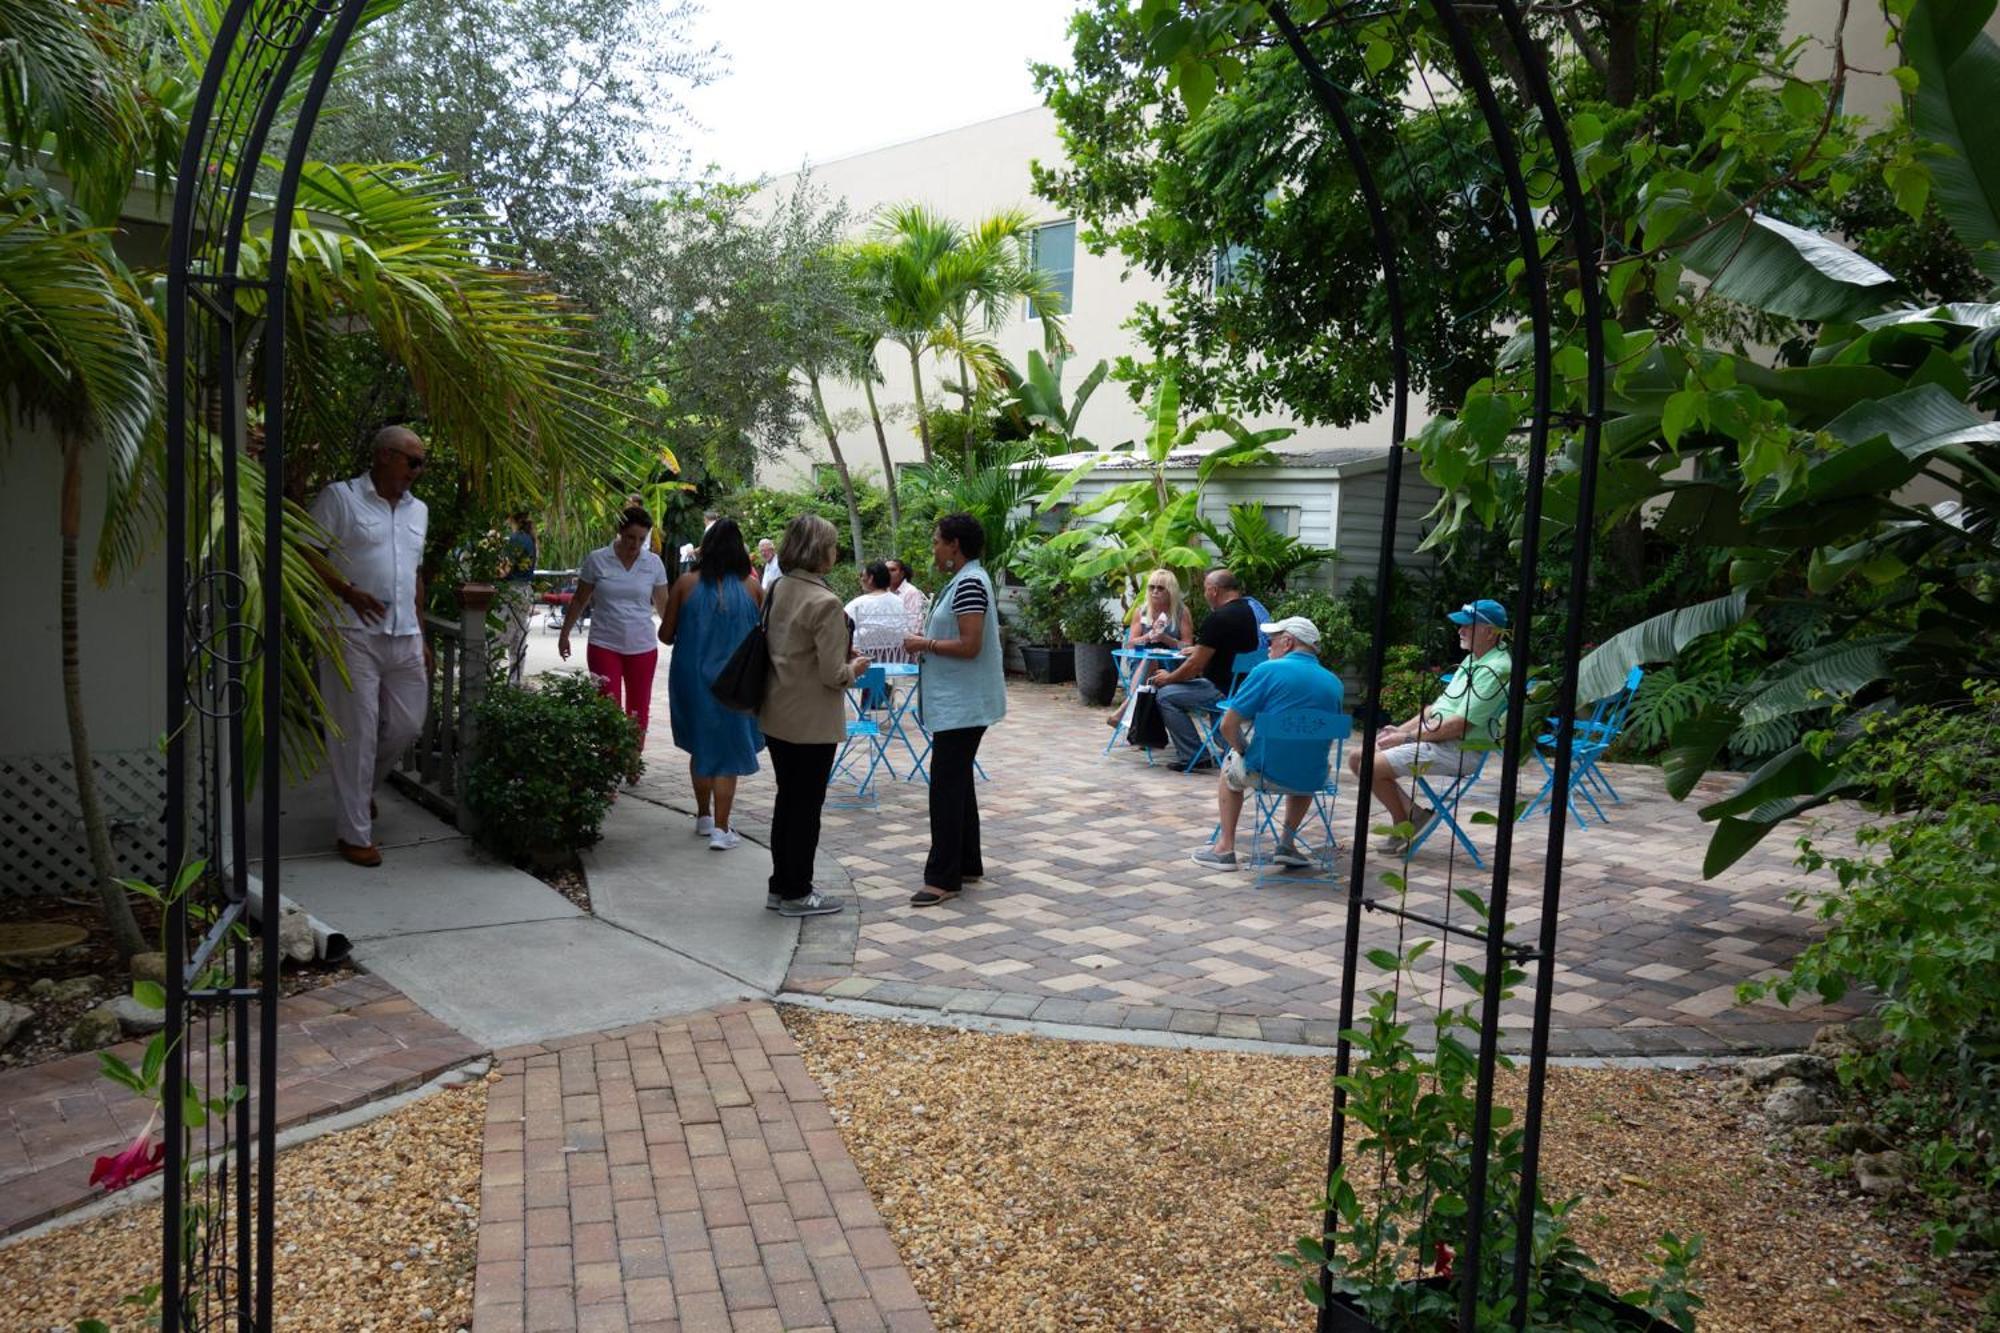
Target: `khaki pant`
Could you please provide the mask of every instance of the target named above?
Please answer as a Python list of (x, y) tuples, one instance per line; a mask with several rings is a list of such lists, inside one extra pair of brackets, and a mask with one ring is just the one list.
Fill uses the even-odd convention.
[(320, 682), (334, 729), (329, 735), (328, 765), (336, 793), (336, 837), (352, 846), (373, 845), (370, 805), (377, 785), (421, 731), (429, 696), (420, 635), (389, 636), (356, 630), (342, 630), (341, 641), (352, 689), (343, 684), (331, 661), (321, 661)]

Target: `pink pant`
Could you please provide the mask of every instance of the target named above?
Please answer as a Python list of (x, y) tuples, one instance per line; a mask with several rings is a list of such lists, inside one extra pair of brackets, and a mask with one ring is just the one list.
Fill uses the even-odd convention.
[(659, 654), (657, 648), (638, 654), (626, 654), (600, 647), (593, 643), (586, 646), (587, 668), (598, 681), (601, 692), (617, 702), (636, 723), (643, 741), (648, 726), (651, 691)]

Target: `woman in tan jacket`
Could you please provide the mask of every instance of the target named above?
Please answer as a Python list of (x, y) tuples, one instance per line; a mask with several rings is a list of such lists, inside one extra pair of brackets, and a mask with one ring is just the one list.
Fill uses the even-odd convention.
[(866, 657), (850, 656), (848, 632), (841, 600), (823, 578), (837, 557), (837, 534), (830, 522), (809, 513), (793, 520), (784, 533), (777, 560), (785, 578), (774, 583), (767, 596), (771, 676), (759, 719), (777, 784), (770, 843), (773, 865), (765, 906), (792, 918), (837, 913), (845, 906), (840, 899), (817, 892), (811, 882), (826, 791), (837, 748), (845, 738), (846, 690), (870, 665)]

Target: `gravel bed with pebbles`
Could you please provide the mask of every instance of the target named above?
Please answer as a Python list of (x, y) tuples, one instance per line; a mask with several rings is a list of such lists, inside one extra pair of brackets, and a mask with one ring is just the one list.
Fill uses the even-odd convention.
[[(305, 1143), (280, 1154), (277, 1179), (276, 1327), (307, 1333), (385, 1333), (424, 1329), (463, 1330), (471, 1326), (486, 1082), (476, 1080), (463, 1087), (445, 1089), (377, 1120)], [(157, 1277), (159, 1205), (151, 1202), (0, 1249), (0, 1328), (67, 1333), (80, 1318), (97, 1317), (118, 1331), (146, 1329), (146, 1319), (120, 1301)]]
[[(940, 1327), (955, 1330), (1308, 1330), (1312, 1314), (1274, 1256), (1317, 1225), (1311, 1203), (1324, 1160), (1331, 1060), (1068, 1042), (866, 1021), (793, 1008), (782, 1011)], [(1913, 1214), (1855, 1195), (1725, 1090), (1722, 1070), (1552, 1069), (1544, 1162), (1552, 1196), (1579, 1195), (1577, 1236), (1615, 1290), (1643, 1285), (1655, 1238), (1667, 1230), (1703, 1238), (1701, 1329), (1752, 1333), (1802, 1329), (1961, 1330), (1977, 1325), (1978, 1294), (1953, 1262), (1932, 1260)]]

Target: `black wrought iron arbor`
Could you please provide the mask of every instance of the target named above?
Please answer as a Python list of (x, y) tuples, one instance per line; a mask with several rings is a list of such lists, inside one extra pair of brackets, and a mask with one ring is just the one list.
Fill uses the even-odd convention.
[[(1318, 110), (1349, 169), (1369, 218), (1380, 271), (1393, 378), (1390, 402), (1391, 443), (1367, 678), (1369, 698), (1380, 698), (1390, 620), (1389, 598), (1411, 406), (1413, 321), (1406, 276), (1434, 252), (1438, 229), (1481, 227), (1511, 238), (1518, 273), (1512, 294), (1526, 309), (1531, 407), (1525, 423), (1525, 496), (1505, 718), (1508, 738), (1523, 735), (1532, 673), (1555, 682), (1554, 790), (1568, 791), (1605, 387), (1604, 305), (1598, 274), (1601, 246), (1543, 49), (1515, 0), (1460, 5), (1449, 0), (1338, 0), (1304, 32), (1282, 0), (1264, 0), (1276, 35), (1306, 72)], [(1512, 742), (1500, 750), (1496, 837), (1482, 923), (1453, 923), (1447, 901), (1443, 919), (1411, 911), (1396, 893), (1370, 890), (1370, 789), (1376, 760), (1374, 729), (1364, 725), (1348, 892), (1339, 1023), (1343, 1034), (1355, 1026), (1364, 916), (1371, 913), (1477, 944), (1483, 978), (1470, 1180), (1457, 1285), (1460, 1328), (1478, 1329), (1482, 1307), (1511, 1294), (1510, 1323), (1522, 1328), (1527, 1318), (1565, 837), (1564, 801), (1550, 804), (1536, 941), (1513, 944), (1503, 930), (1510, 909), (1522, 749)], [(1523, 964), (1533, 966), (1522, 1165), (1507, 1293), (1480, 1290), (1488, 1219), (1503, 976)], [(1560, 662), (1530, 662), (1529, 633), (1543, 604), (1543, 497), (1550, 471), (1552, 434), (1560, 434), (1578, 476), (1564, 599), (1566, 617)], [(1436, 166), (1414, 161), (1402, 143), (1404, 129), (1440, 112), (1442, 101), (1476, 111), (1485, 142), (1455, 147), (1450, 172), (1452, 211), (1400, 228), (1385, 198), (1384, 182), (1397, 172), (1412, 195), (1435, 183)], [(1570, 296), (1584, 348), (1582, 411), (1559, 413), (1554, 391), (1557, 308)], [(1387, 88), (1358, 57), (1343, 82), (1320, 57), (1328, 33), (1345, 33), (1349, 40), (1402, 43), (1387, 68), (1409, 72), (1410, 83)], [(1398, 19), (1433, 18), (1448, 62), (1413, 48)], [(1347, 1095), (1336, 1087), (1331, 1118), (1328, 1173), (1343, 1163)], [(1354, 1049), (1344, 1035), (1336, 1050), (1337, 1075), (1350, 1073)], [(1347, 1326), (1330, 1303), (1321, 1313), (1321, 1330)], [(1527, 171), (1532, 136), (1539, 136), (1542, 165)], [(1546, 239), (1567, 251), (1570, 264), (1554, 264)], [(1357, 126), (1357, 107), (1376, 130), (1372, 138)]]
[[(176, 183), (167, 293), (168, 866), (201, 868), (168, 904), (166, 1030), (175, 1037), (162, 1073), (165, 1116), (162, 1321), (165, 1330), (264, 1330), (272, 1327), (278, 977), (280, 661), (286, 630), (280, 593), (285, 439), (283, 379), (286, 278), (293, 204), (308, 139), (342, 51), (366, 0), (231, 0), (222, 14), (188, 125)], [(261, 277), (243, 277), (245, 228), (253, 216), (269, 218), (269, 257)], [(261, 467), (247, 463), (249, 388), (260, 384), (263, 415)], [(253, 786), (263, 803), (260, 837), (252, 848), (246, 811)], [(271, 908), (252, 918), (252, 876)], [(286, 137), (272, 162), (273, 132)]]

